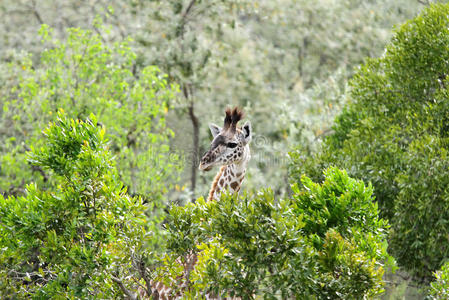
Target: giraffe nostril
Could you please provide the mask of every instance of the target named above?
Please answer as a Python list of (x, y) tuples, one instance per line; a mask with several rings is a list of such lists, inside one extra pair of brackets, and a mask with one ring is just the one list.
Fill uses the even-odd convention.
[(211, 152), (209, 151), (208, 151), (204, 153), (201, 159), (201, 161), (208, 162), (210, 162), (212, 160), (213, 156)]

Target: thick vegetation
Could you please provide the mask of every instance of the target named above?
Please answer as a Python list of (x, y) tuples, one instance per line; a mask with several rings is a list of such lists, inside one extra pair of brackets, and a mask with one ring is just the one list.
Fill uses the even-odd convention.
[(23, 197), (0, 197), (0, 293), (2, 299), (24, 299), (28, 298), (41, 299), (111, 299), (123, 294), (121, 286), (141, 281), (144, 285), (147, 277), (145, 266), (149, 261), (148, 257), (160, 242), (157, 224), (161, 220), (145, 214), (149, 207), (144, 205), (141, 197), (130, 197), (120, 180), (112, 154), (108, 149), (104, 129), (92, 114), (87, 121), (70, 120), (62, 113), (44, 131), (44, 139), (41, 147), (32, 149), (28, 155), (30, 163), (43, 169), (52, 179), (48, 190), (34, 184), (28, 185)]
[[(394, 36), (379, 59), (370, 58), (353, 74), (353, 68), (367, 58), (381, 55), (394, 24), (412, 16), (426, 1), (388, 0), (360, 1), (309, 0), (206, 1), (200, 0), (108, 1), (7, 1), (0, 2), (0, 68), (0, 278), (0, 299), (106, 299), (151, 297), (151, 281), (162, 283), (192, 299), (211, 295), (274, 299), (371, 299), (383, 294), (385, 269), (395, 269), (395, 261), (421, 282), (435, 281), (425, 287), (431, 299), (448, 299), (449, 217), (449, 100), (449, 5), (429, 5), (422, 14), (392, 31)], [(205, 193), (213, 172), (197, 176), (197, 155), (206, 147), (205, 124), (216, 121), (225, 106), (238, 105), (245, 110), (255, 129), (251, 161), (244, 185), (244, 195), (223, 195), (220, 201), (183, 203)], [(298, 145), (291, 153), (291, 174), (287, 175), (285, 153)], [(190, 272), (184, 268), (192, 254), (199, 260)], [(327, 130), (338, 112), (332, 131)]]
[[(108, 150), (104, 130), (92, 114), (86, 122), (67, 118), (61, 111), (56, 121), (51, 123), (44, 131), (44, 144), (28, 153), (30, 163), (40, 167), (53, 178), (46, 190), (34, 184), (28, 185), (24, 197), (0, 197), (0, 289), (2, 297), (23, 298), (113, 298), (123, 294), (135, 298), (139, 285), (150, 296), (149, 280), (164, 281), (167, 285), (184, 286), (178, 281), (184, 270), (177, 259), (188, 253), (198, 253), (199, 262), (188, 279), (190, 287), (187, 296), (195, 298), (206, 292), (235, 295), (250, 299), (255, 294), (284, 298), (288, 296), (343, 299), (377, 295), (382, 291), (383, 263), (391, 260), (386, 251), (386, 222), (378, 218), (377, 206), (373, 201), (371, 187), (351, 178), (343, 171), (331, 168), (325, 172), (326, 181), (322, 184), (317, 184), (303, 176), (301, 187), (295, 184), (293, 197), (277, 202), (271, 191), (263, 191), (251, 197), (223, 196), (221, 200), (206, 203), (201, 199), (195, 204), (173, 207), (165, 225), (167, 229), (165, 242), (157, 224), (161, 221), (157, 216), (144, 214), (150, 207), (143, 204), (141, 197), (130, 197), (120, 180), (111, 154)], [(166, 243), (168, 251), (164, 256), (160, 252)]]
[(239, 197), (223, 196), (220, 201), (205, 202), (201, 199), (184, 207), (172, 207), (167, 225), (168, 231), (168, 253), (164, 264), (159, 270), (159, 280), (171, 285), (174, 290), (181, 286), (179, 279), (184, 270), (175, 258), (197, 252), (200, 261), (188, 279), (184, 277), (191, 297), (195, 298), (207, 291), (221, 295), (237, 295), (249, 300), (255, 295), (271, 298), (282, 298), (295, 297), (303, 299), (359, 299), (376, 295), (382, 291), (383, 284), (384, 262), (393, 265), (392, 259), (386, 252), (386, 222), (378, 217), (377, 207), (372, 198), (372, 187), (349, 177), (346, 172), (331, 168), (324, 173), (325, 181), (320, 185), (303, 176), (301, 185), (294, 185), (292, 197), (276, 201), (271, 191), (262, 191), (252, 196)]
[(326, 138), (321, 150), (315, 155), (304, 157), (300, 150), (292, 153), (294, 160), (292, 170), (295, 177), (299, 177), (303, 171), (317, 180), (321, 178), (321, 169), (331, 165), (346, 169), (350, 175), (373, 184), (382, 215), (388, 218), (392, 227), (390, 237), (392, 252), (400, 264), (423, 279), (429, 279), (433, 271), (439, 269), (443, 261), (449, 257), (449, 244), (447, 239), (449, 232), (449, 167), (448, 160), (449, 140), (447, 123), (449, 119), (449, 78), (447, 72), (449, 65), (449, 5), (433, 5), (416, 18), (406, 23), (397, 30), (392, 41), (381, 58), (367, 60), (351, 82), (351, 102), (337, 119), (331, 135)]

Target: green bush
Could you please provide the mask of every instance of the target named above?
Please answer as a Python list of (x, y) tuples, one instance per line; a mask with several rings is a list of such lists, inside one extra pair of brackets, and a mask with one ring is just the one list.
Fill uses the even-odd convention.
[(174, 133), (166, 127), (165, 117), (178, 88), (167, 83), (167, 78), (153, 65), (140, 70), (137, 64), (136, 54), (132, 51), (126, 41), (109, 46), (102, 42), (102, 38), (99, 34), (75, 28), (67, 29), (67, 38), (62, 41), (55, 38), (49, 28), (44, 25), (39, 32), (46, 49), (37, 57), (26, 56), (9, 64), (7, 72), (12, 74), (12, 78), (3, 82), (0, 97), (0, 192), (4, 195), (22, 195), (26, 184), (36, 181), (39, 185), (46, 184), (52, 180), (44, 170), (27, 162), (26, 153), (31, 145), (38, 146), (42, 145), (41, 130), (49, 122), (54, 120), (58, 110), (62, 108), (68, 116), (77, 119), (86, 119), (92, 112), (96, 115), (100, 123), (108, 129), (110, 143), (110, 151), (114, 154), (120, 178), (128, 188), (129, 194), (139, 194), (153, 201), (162, 201), (161, 195), (165, 193), (177, 179), (181, 161), (174, 152), (170, 152), (169, 141)]
[(293, 163), (291, 169), (294, 178), (298, 178), (304, 173), (319, 181), (323, 180), (319, 170), (333, 165), (347, 170), (351, 176), (372, 183), (382, 216), (388, 218), (392, 228), (390, 237), (392, 252), (401, 265), (418, 277), (429, 281), (433, 273), (449, 255), (449, 244), (447, 238), (449, 231), (449, 172), (447, 156), (449, 146), (448, 123), (449, 119), (448, 82), (447, 72), (449, 65), (449, 5), (430, 5), (417, 17), (398, 28), (384, 55), (377, 59), (370, 59), (360, 69), (351, 82), (350, 101), (344, 111), (335, 121), (334, 132), (325, 139), (319, 152), (313, 155), (306, 155), (301, 148), (292, 152)]
[(41, 147), (32, 149), (29, 155), (29, 162), (43, 169), (52, 179), (48, 189), (43, 189), (35, 184), (29, 184), (23, 197), (0, 197), (0, 299), (23, 299), (27, 298), (42, 299), (106, 299), (120, 297), (125, 291), (115, 283), (119, 282), (131, 290), (136, 290), (135, 281), (143, 283), (148, 276), (144, 269), (140, 269), (135, 265), (151, 263), (148, 257), (158, 244), (162, 244), (161, 237), (156, 225), (160, 220), (154, 217), (149, 218), (144, 214), (150, 207), (144, 205), (140, 197), (131, 198), (120, 180), (112, 154), (108, 150), (104, 127), (100, 126), (92, 114), (87, 121), (73, 121), (60, 112), (57, 120), (49, 125), (44, 131), (45, 138)]
[(435, 272), (435, 281), (431, 283), (429, 291), (429, 298), (432, 299), (444, 300), (449, 298), (449, 263), (447, 263), (442, 266), (441, 270)]
[[(313, 238), (315, 246), (319, 249), (323, 246), (323, 239), (330, 229), (336, 230), (344, 239), (352, 239), (363, 251), (368, 252), (370, 256), (380, 259), (388, 257), (385, 240), (388, 226), (387, 221), (379, 218), (378, 206), (373, 197), (373, 189), (371, 185), (366, 186), (363, 182), (349, 177), (345, 171), (341, 171), (335, 168), (331, 168), (323, 172), (325, 179), (321, 184), (312, 182), (310, 178), (303, 175), (301, 181), (302, 191), (298, 184), (294, 184), (292, 188), (294, 195), (292, 196), (295, 201), (295, 210), (300, 214), (304, 215), (305, 226), (304, 233)], [(395, 264), (390, 260), (389, 265)], [(373, 243), (376, 247), (372, 248)]]
[(379, 294), (382, 290), (383, 264), (393, 262), (386, 252), (385, 230), (386, 222), (378, 218), (377, 206), (373, 202), (371, 187), (366, 187), (363, 182), (352, 179), (344, 172), (334, 168), (325, 171), (326, 181), (322, 185), (314, 183), (307, 177), (303, 177), (302, 184), (305, 188), (293, 187), (293, 197), (277, 201), (268, 189), (250, 197), (224, 196), (218, 201), (206, 202), (201, 198), (194, 204), (189, 204), (184, 207), (173, 207), (166, 225), (168, 232), (167, 247), (169, 251), (162, 266), (157, 270), (158, 278), (166, 283), (177, 282), (175, 288), (181, 286), (178, 275), (182, 275), (183, 268), (175, 259), (181, 257), (186, 258), (186, 253), (197, 253), (198, 263), (188, 279), (184, 277), (184, 283), (190, 287), (188, 296), (194, 298), (209, 291), (217, 295), (236, 295), (248, 300), (259, 294), (268, 299), (294, 297), (302, 299), (358, 299)]

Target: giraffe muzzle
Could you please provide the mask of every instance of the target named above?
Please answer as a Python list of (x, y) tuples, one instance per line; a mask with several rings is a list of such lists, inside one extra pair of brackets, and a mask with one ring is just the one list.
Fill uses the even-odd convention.
[(209, 171), (211, 170), (213, 166), (209, 164), (210, 165), (204, 165), (201, 163), (200, 162), (199, 168), (200, 170), (205, 171)]

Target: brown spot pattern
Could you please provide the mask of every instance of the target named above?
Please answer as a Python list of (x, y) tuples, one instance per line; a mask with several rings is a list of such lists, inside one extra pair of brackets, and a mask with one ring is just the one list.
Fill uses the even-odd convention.
[(236, 189), (239, 185), (239, 183), (235, 181), (230, 184), (230, 185), (233, 190), (237, 190)]

